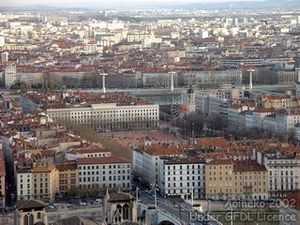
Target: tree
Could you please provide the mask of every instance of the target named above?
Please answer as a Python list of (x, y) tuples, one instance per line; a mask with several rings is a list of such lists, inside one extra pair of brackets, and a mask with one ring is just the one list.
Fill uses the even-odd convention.
[(182, 118), (179, 118), (177, 122), (178, 126), (181, 128), (181, 132), (185, 137), (194, 135), (193, 134), (193, 130), (194, 132), (195, 137), (199, 137), (201, 136), (204, 124), (204, 120), (203, 115), (198, 112), (192, 112)]
[(207, 119), (208, 128), (212, 129), (213, 130), (217, 130), (221, 131), (225, 129), (226, 128), (228, 123), (227, 124), (227, 120), (225, 119), (220, 115), (212, 115), (214, 116), (209, 116)]

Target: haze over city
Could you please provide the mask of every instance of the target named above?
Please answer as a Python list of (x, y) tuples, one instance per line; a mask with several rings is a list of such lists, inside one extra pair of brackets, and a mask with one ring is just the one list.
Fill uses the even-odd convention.
[[(109, 1), (101, 0), (89, 0), (85, 1), (81, 0), (67, 0), (63, 1), (55, 0), (47, 0), (43, 1), (37, 0), (14, 0), (12, 1), (4, 1), (0, 2), (0, 6), (12, 6), (17, 7), (35, 5), (39, 5), (63, 7), (84, 7), (93, 5), (99, 7), (117, 7), (121, 4), (128, 4), (132, 5), (137, 4), (140, 6), (147, 5), (169, 5), (197, 3), (198, 4), (206, 3), (210, 3), (239, 2), (244, 2), (249, 0), (210, 0), (212, 1), (206, 0), (151, 0), (113, 0)], [(251, 0), (254, 1), (263, 1), (261, 0)]]
[(0, 225), (299, 225), (300, 217), (300, 0), (292, 0), (127, 0), (0, 0)]

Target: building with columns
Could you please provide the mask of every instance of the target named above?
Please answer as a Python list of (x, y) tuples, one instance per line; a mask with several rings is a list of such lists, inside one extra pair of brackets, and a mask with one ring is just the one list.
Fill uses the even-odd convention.
[(28, 97), (42, 108), (49, 117), (55, 120), (67, 123), (72, 123), (88, 125), (99, 131), (117, 130), (152, 129), (159, 127), (159, 105), (150, 103), (134, 97), (125, 93), (107, 93), (103, 94), (74, 92), (54, 92), (49, 95), (42, 95), (28, 94)]

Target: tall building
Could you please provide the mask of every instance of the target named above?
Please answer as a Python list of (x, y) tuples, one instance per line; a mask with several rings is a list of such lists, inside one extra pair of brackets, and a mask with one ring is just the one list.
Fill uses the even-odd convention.
[(146, 182), (150, 184), (157, 185), (159, 185), (160, 175), (161, 175), (159, 161), (160, 163), (160, 158), (164, 156), (178, 156), (182, 154), (183, 153), (183, 149), (175, 146), (165, 147), (167, 146), (153, 145), (148, 145), (141, 149), (134, 149), (133, 152), (133, 170), (135, 174), (139, 176)]
[(205, 160), (197, 158), (171, 157), (173, 158), (166, 157), (162, 157), (160, 161), (160, 179), (159, 186), (160, 190), (164, 195), (169, 196), (180, 196), (185, 199), (194, 197), (198, 199), (205, 198)]
[(52, 165), (31, 165), (33, 166), (17, 168), (17, 199), (20, 200), (30, 200), (28, 199), (42, 200), (46, 202), (54, 202), (55, 198), (59, 191), (59, 174), (57, 169)]
[(14, 64), (10, 64), (12, 65), (8, 65), (5, 69), (4, 73), (5, 81), (5, 86), (6, 88), (10, 88), (11, 86), (17, 82), (17, 78), (16, 65)]
[(1, 63), (8, 63), (9, 57), (9, 53), (5, 51), (6, 52), (2, 52), (1, 55)]
[(209, 35), (208, 31), (203, 30), (201, 31), (200, 32), (200, 37), (201, 39), (205, 39), (209, 37)]
[(5, 44), (5, 38), (2, 36), (0, 36), (0, 48), (3, 48)]

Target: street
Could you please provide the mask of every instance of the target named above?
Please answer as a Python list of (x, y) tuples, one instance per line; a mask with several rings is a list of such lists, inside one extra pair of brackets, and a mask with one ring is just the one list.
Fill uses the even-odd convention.
[[(189, 224), (198, 225), (205, 225), (203, 224), (212, 225), (219, 225), (221, 224), (217, 222), (212, 219), (210, 221), (204, 222), (200, 222), (199, 220), (199, 216), (203, 214), (199, 213), (194, 213), (194, 209), (192, 209), (192, 205), (191, 205), (186, 202), (178, 200), (180, 199), (168, 198), (164, 198), (157, 194), (157, 208), (163, 212), (165, 212), (179, 221), (184, 225), (191, 225)], [(154, 196), (153, 191), (140, 191), (139, 200), (143, 203), (147, 205), (155, 205), (155, 200)], [(197, 217), (194, 216), (197, 215)]]

